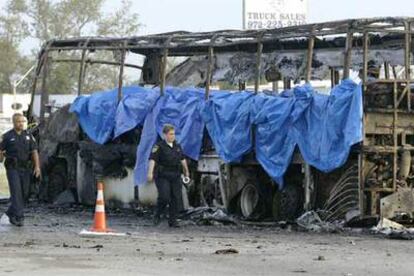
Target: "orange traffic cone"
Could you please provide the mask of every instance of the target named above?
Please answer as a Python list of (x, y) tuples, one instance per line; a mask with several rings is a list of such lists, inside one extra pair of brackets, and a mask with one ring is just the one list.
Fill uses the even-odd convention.
[(107, 228), (106, 221), (105, 207), (104, 196), (104, 185), (101, 181), (97, 181), (97, 195), (95, 211), (94, 220), (94, 224), (92, 228), (88, 231), (86, 230), (81, 230), (80, 235), (111, 235), (122, 236), (126, 234), (122, 233), (117, 233)]
[(94, 220), (94, 224), (91, 230), (91, 231), (96, 232), (110, 232), (108, 228), (107, 230), (106, 223), (106, 218), (105, 207), (103, 189), (104, 191), (104, 186), (102, 182), (98, 182), (97, 185), (97, 195), (95, 211)]

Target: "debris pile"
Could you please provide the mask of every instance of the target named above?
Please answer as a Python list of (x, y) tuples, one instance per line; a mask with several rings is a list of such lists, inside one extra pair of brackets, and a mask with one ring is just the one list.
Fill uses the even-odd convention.
[(414, 228), (408, 228), (400, 224), (386, 218), (382, 218), (379, 222), (377, 226), (371, 228), (371, 232), (376, 234), (380, 234), (392, 239), (410, 240), (414, 240)]
[(228, 214), (224, 209), (213, 207), (199, 207), (195, 208), (190, 208), (186, 210), (180, 214), (180, 219), (186, 220), (190, 220), (194, 222), (198, 225), (208, 225), (227, 224), (231, 224), (235, 225), (239, 223), (236, 218)]
[(343, 226), (339, 223), (333, 223), (324, 221), (320, 218), (319, 214), (315, 211), (308, 211), (295, 220), (298, 226), (308, 231), (317, 232), (327, 232), (331, 233), (334, 232), (338, 232), (343, 229)]

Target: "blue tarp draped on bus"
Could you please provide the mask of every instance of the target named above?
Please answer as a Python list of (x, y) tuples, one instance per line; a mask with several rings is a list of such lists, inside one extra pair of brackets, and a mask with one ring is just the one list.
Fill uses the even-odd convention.
[(251, 132), (250, 113), (251, 104), (254, 99), (254, 94), (250, 92), (233, 93), (222, 91), (216, 91), (205, 105), (201, 113), (207, 129), (215, 147), (217, 154), (226, 162), (239, 162), (244, 154), (251, 150), (252, 146)]
[[(96, 92), (89, 96), (81, 96), (75, 99), (74, 103), (71, 106), (70, 111), (76, 113), (83, 131), (87, 134), (90, 139), (99, 144), (103, 144), (113, 138), (113, 133), (115, 126), (118, 103), (118, 89), (112, 89), (114, 90), (106, 91)], [(122, 93), (124, 97), (128, 98), (129, 95), (136, 94), (144, 95), (149, 90), (136, 86), (122, 88)]]
[(256, 146), (255, 151), (257, 160), (273, 179), (278, 183), (283, 183), (282, 177), (288, 166), (295, 147), (295, 142), (290, 139), (289, 134), (293, 131), (291, 127), (291, 121), (290, 117), (294, 110), (294, 103), (295, 101), (293, 97), (286, 98), (282, 96), (277, 96), (257, 95), (254, 100), (251, 111), (252, 111), (251, 117), (252, 123), (256, 124), (255, 139)]
[(201, 149), (204, 125), (200, 115), (200, 110), (204, 104), (204, 90), (194, 88), (188, 89), (183, 89), (167, 87), (165, 94), (157, 103), (153, 109), (146, 118), (142, 132), (140, 144), (137, 149), (137, 161), (135, 171), (135, 180), (137, 184), (142, 184), (146, 182), (146, 178), (148, 165), (148, 161), (151, 150), (158, 137), (162, 137), (162, 129), (165, 124), (170, 124), (175, 126), (176, 136), (178, 142), (181, 146), (185, 155), (195, 160), (198, 160)]
[(350, 80), (346, 80), (333, 89), (329, 97), (318, 95), (313, 97), (313, 101), (309, 103), (306, 110), (304, 110), (302, 116), (295, 121), (295, 136), (300, 150), (306, 162), (324, 172), (329, 172), (341, 166), (346, 162), (351, 146), (362, 141), (362, 118), (363, 114), (362, 105), (362, 92), (361, 87)]
[[(319, 94), (309, 85), (298, 86), (277, 96), (258, 94), (248, 92), (232, 93), (228, 91), (213, 91), (208, 101), (204, 102), (204, 90), (195, 88), (182, 89), (167, 87), (165, 96), (159, 98), (159, 90), (136, 87), (128, 87), (123, 89), (125, 96), (117, 108), (117, 90), (76, 99), (71, 108), (78, 116), (82, 128), (94, 142), (103, 143), (139, 125), (143, 126), (142, 136), (137, 151), (137, 163), (135, 171), (135, 179), (137, 184), (145, 183), (146, 171), (151, 148), (161, 134), (163, 124), (170, 123), (176, 127), (177, 139), (188, 157), (198, 160), (205, 126), (218, 154), (226, 162), (238, 162), (248, 152), (255, 148), (256, 158), (266, 171), (279, 185), (283, 186), (283, 176), (291, 160), (294, 150), (298, 147), (305, 161), (320, 170), (327, 172), (339, 167), (346, 161), (352, 145), (362, 140), (362, 103), (361, 86), (350, 80), (346, 80), (333, 89), (329, 96)], [(254, 147), (251, 133), (252, 126), (255, 126)]]
[(327, 172), (339, 167), (345, 163), (352, 145), (362, 140), (362, 104), (361, 87), (350, 80), (346, 80), (334, 88), (329, 96), (316, 93), (310, 85), (306, 85), (294, 88), (292, 93), (283, 93), (279, 97), (259, 95), (255, 98), (252, 108), (252, 123), (256, 125), (256, 143), (255, 150), (257, 159), (266, 171), (279, 185), (283, 186), (283, 176), (289, 164), (296, 146), (298, 146), (305, 161), (309, 164), (322, 171)]
[(160, 94), (158, 89), (140, 89), (135, 93), (125, 96), (120, 102), (117, 109), (115, 117), (115, 123), (114, 136), (115, 138), (130, 130), (131, 130), (138, 126), (143, 126), (144, 121), (147, 115), (151, 110), (159, 98)]

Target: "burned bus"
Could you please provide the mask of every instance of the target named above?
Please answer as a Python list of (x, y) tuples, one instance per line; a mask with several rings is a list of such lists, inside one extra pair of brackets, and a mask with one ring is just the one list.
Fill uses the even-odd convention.
[[(97, 167), (110, 184), (109, 188), (119, 201), (132, 202), (138, 198), (145, 202), (144, 194), (153, 188), (144, 186), (134, 190), (132, 171), (136, 158), (135, 154), (142, 130), (137, 128), (104, 145), (98, 145), (89, 139), (79, 126), (76, 116), (69, 112), (69, 106), (56, 109), (50, 104), (48, 78), (53, 72), (53, 63), (71, 63), (78, 70), (77, 96), (84, 94), (84, 84), (88, 66), (99, 64), (119, 67), (116, 101), (122, 101), (126, 67), (140, 71), (140, 87), (158, 87), (162, 97), (167, 86), (203, 88), (207, 102), (214, 88), (246, 90), (251, 86), (253, 93), (263, 93), (261, 86), (269, 83), (273, 94), (289, 90), (295, 85), (323, 81), (333, 88), (353, 75), (358, 75), (362, 82), (362, 140), (352, 146), (345, 163), (331, 172), (323, 172), (306, 163), (300, 151), (296, 148), (284, 176), (284, 188), (279, 188), (259, 163), (253, 151), (245, 154), (240, 162), (224, 162), (216, 152), (209, 133), (205, 131), (199, 160), (190, 162), (193, 182), (186, 191), (191, 206), (210, 205), (220, 206), (249, 219), (272, 218), (276, 220), (293, 219), (305, 210), (321, 210), (326, 221), (342, 219), (348, 215), (359, 218), (384, 217), (411, 222), (414, 218), (413, 167), (411, 153), (414, 148), (413, 112), (411, 106), (412, 18), (388, 18), (347, 20), (265, 30), (229, 30), (201, 33), (181, 32), (122, 38), (97, 38), (93, 37), (52, 40), (44, 44), (39, 55), (32, 91), (32, 101), (27, 112), (31, 121), (39, 123), (35, 130), (40, 134), (40, 145), (45, 185), (45, 197), (52, 202), (60, 192), (70, 189), (76, 192), (76, 197), (81, 203), (93, 204), (95, 189), (94, 172)], [(126, 56), (131, 53), (141, 55), (141, 64), (128, 63)], [(101, 60), (94, 58), (99, 51), (112, 53), (113, 60)], [(73, 52), (72, 58), (59, 58), (60, 53)], [(181, 62), (169, 69), (170, 62), (181, 58)], [(35, 94), (41, 94), (40, 104), (35, 102)], [(40, 106), (40, 112), (35, 114), (35, 106)], [(119, 190), (123, 190), (128, 194), (125, 198)], [(254, 125), (251, 130), (253, 137), (256, 130)]]

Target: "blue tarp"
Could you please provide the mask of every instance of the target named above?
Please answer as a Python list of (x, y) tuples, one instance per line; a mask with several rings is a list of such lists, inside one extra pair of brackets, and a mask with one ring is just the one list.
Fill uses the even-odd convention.
[(319, 94), (309, 85), (300, 86), (276, 96), (260, 93), (256, 95), (250, 92), (233, 93), (228, 91), (213, 91), (208, 101), (204, 102), (204, 90), (194, 88), (182, 89), (167, 87), (165, 97), (159, 97), (158, 89), (145, 89), (141, 87), (127, 87), (123, 89), (124, 97), (117, 108), (117, 89), (104, 93), (96, 93), (89, 97), (81, 97), (75, 100), (71, 108), (78, 116), (82, 128), (93, 141), (101, 144), (139, 125), (144, 126), (137, 152), (137, 163), (135, 171), (135, 179), (137, 184), (145, 183), (146, 171), (151, 148), (161, 134), (163, 125), (168, 122), (176, 127), (177, 139), (188, 157), (198, 160), (200, 152), (204, 128), (207, 129), (219, 156), (226, 162), (239, 162), (242, 156), (253, 149), (252, 126), (256, 129), (254, 150), (258, 161), (266, 171), (279, 185), (283, 186), (283, 176), (291, 160), (294, 151), (297, 146), (306, 162), (322, 171), (327, 172), (339, 167), (346, 161), (352, 145), (362, 140), (362, 102), (361, 87), (349, 79), (335, 87), (329, 96)]
[[(89, 96), (81, 96), (75, 99), (74, 103), (71, 106), (70, 111), (76, 113), (83, 131), (87, 134), (90, 139), (99, 144), (103, 144), (113, 138), (113, 133), (115, 126), (118, 103), (118, 89), (112, 89), (114, 90), (96, 92)], [(123, 87), (122, 90), (123, 96), (127, 98), (130, 95), (138, 93), (142, 95), (148, 91), (147, 89), (137, 86)], [(118, 127), (118, 134), (120, 133), (119, 129), (123, 127)], [(132, 120), (136, 121), (136, 117)], [(141, 104), (135, 104), (138, 106)]]
[(257, 96), (252, 107), (252, 123), (257, 125), (255, 150), (257, 159), (265, 170), (279, 185), (283, 187), (283, 176), (289, 164), (296, 146), (298, 146), (305, 161), (321, 171), (328, 172), (339, 167), (345, 163), (352, 145), (362, 141), (362, 102), (361, 87), (350, 80), (345, 80), (339, 85), (335, 87), (329, 96), (318, 94), (308, 85), (294, 88), (290, 93), (284, 93), (280, 96)]
[(254, 98), (254, 94), (250, 92), (246, 92), (234, 93), (222, 91), (216, 91), (205, 105), (201, 114), (217, 153), (225, 162), (239, 162), (244, 154), (251, 150), (252, 146), (252, 141), (250, 117), (250, 111)]
[(135, 93), (123, 97), (118, 106), (115, 117), (115, 123), (114, 136), (115, 138), (130, 130), (131, 130), (138, 126), (143, 126), (144, 121), (147, 115), (151, 110), (159, 98), (160, 94), (158, 89), (148, 89), (146, 90), (141, 88)]
[(198, 160), (201, 149), (204, 125), (200, 115), (200, 110), (204, 104), (204, 90), (194, 88), (188, 89), (182, 89), (167, 87), (164, 97), (160, 98), (154, 108), (148, 115), (145, 120), (140, 142), (137, 149), (137, 161), (135, 171), (135, 183), (142, 184), (146, 182), (147, 171), (148, 165), (148, 161), (152, 147), (157, 140), (157, 137), (162, 137), (162, 129), (165, 123), (172, 124), (176, 129), (176, 137), (182, 148), (185, 155), (195, 160)]
[(362, 105), (362, 92), (361, 87), (350, 80), (346, 80), (332, 90), (330, 96), (313, 96), (313, 100), (307, 105), (307, 109), (303, 111), (302, 117), (295, 122), (296, 139), (300, 150), (306, 162), (318, 169), (324, 172), (329, 172), (343, 165), (347, 159), (352, 145), (362, 141), (362, 118), (363, 114)]
[(256, 159), (273, 179), (279, 183), (283, 183), (283, 174), (286, 170), (289, 164), (296, 144), (288, 138), (292, 132), (291, 123), (291, 115), (294, 110), (294, 97), (286, 98), (282, 96), (273, 96), (259, 95), (255, 97), (252, 107), (252, 123), (256, 124), (255, 147)]

